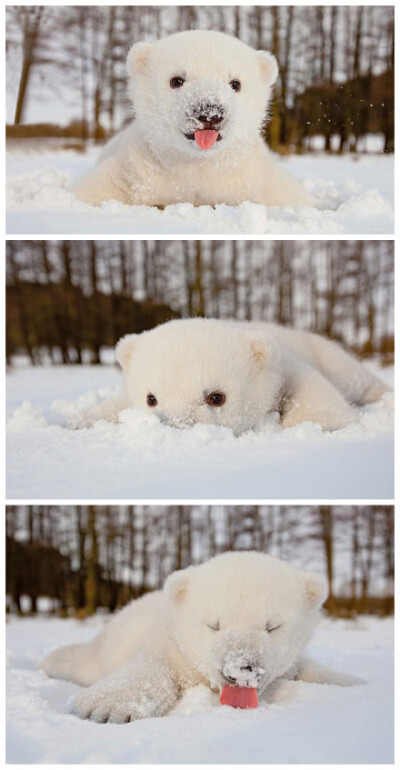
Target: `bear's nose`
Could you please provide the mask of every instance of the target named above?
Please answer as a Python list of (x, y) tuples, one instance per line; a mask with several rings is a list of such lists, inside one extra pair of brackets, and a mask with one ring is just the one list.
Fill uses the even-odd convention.
[(220, 115), (214, 115), (210, 116), (206, 115), (199, 115), (198, 118), (199, 121), (202, 122), (205, 129), (212, 129), (217, 125), (222, 122), (224, 116)]
[(241, 674), (245, 674), (245, 672), (252, 673), (255, 671), (256, 676), (258, 679), (260, 675), (258, 671), (256, 671), (252, 665), (249, 664), (244, 666), (240, 666), (239, 671), (240, 672), (236, 677), (232, 672), (228, 672), (225, 670), (221, 672), (226, 680), (234, 684), (235, 683), (242, 678)]
[(201, 101), (196, 104), (192, 104), (191, 108), (188, 112), (188, 116), (196, 119), (203, 124), (205, 128), (211, 129), (215, 126), (219, 125), (223, 120), (225, 116), (225, 109), (219, 102), (205, 101)]

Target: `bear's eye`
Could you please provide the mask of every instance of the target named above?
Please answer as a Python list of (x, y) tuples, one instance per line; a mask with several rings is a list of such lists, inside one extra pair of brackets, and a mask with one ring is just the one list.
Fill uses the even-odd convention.
[(170, 79), (170, 87), (173, 89), (177, 89), (183, 86), (185, 80), (181, 77), (176, 76)]
[(226, 402), (226, 398), (225, 394), (221, 392), (215, 391), (208, 395), (206, 399), (206, 403), (211, 406), (214, 407), (220, 407)]
[(221, 622), (217, 621), (214, 623), (209, 623), (207, 624), (208, 628), (209, 628), (214, 631), (219, 631), (220, 629), (220, 623)]
[(280, 624), (275, 626), (271, 625), (273, 624), (267, 623), (265, 629), (268, 633), (271, 633), (281, 628), (282, 624)]
[(233, 80), (229, 82), (231, 87), (234, 91), (239, 92), (241, 89), (241, 84), (239, 80)]
[(156, 398), (153, 394), (149, 393), (147, 396), (147, 404), (151, 407), (155, 407), (158, 403), (157, 399)]

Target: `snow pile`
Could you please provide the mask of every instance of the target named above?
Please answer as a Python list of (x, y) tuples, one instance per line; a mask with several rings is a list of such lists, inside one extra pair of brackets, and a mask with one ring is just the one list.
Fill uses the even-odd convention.
[[(119, 390), (120, 376), (116, 369), (104, 365), (14, 369), (8, 376), (7, 495), (9, 499), (80, 499), (227, 499), (271, 499), (364, 498), (380, 499), (393, 497), (393, 395), (389, 393), (378, 403), (359, 410), (360, 422), (333, 433), (324, 432), (317, 424), (305, 423), (283, 430), (273, 415), (263, 430), (234, 437), (230, 430), (213, 425), (199, 424), (184, 430), (161, 423), (157, 417), (139, 409), (128, 409), (121, 412), (119, 424), (98, 421), (92, 428), (72, 430), (66, 426), (82, 409)], [(392, 385), (393, 369), (387, 368), (376, 371), (388, 384)]]
[(381, 155), (358, 158), (316, 155), (294, 156), (279, 161), (316, 196), (318, 207), (271, 207), (245, 202), (237, 207), (224, 205), (195, 207), (188, 203), (169, 206), (162, 210), (144, 206), (129, 206), (113, 201), (107, 202), (97, 209), (79, 201), (68, 189), (68, 185), (91, 168), (99, 151), (95, 147), (85, 155), (72, 151), (45, 152), (16, 150), (8, 151), (8, 173), (7, 198), (8, 211), (7, 234), (63, 233), (174, 234), (263, 234), (394, 233), (393, 208), (393, 157)]
[(20, 407), (16, 409), (9, 421), (8, 428), (11, 432), (18, 433), (28, 432), (47, 427), (47, 421), (37, 408), (29, 401), (24, 401)]
[(91, 640), (103, 621), (96, 617), (83, 622), (55, 619), (11, 619), (7, 631), (7, 763), (122, 763), (126, 764), (173, 763), (263, 764), (318, 763), (380, 764), (393, 762), (393, 620), (364, 617), (351, 621), (325, 619), (318, 628), (308, 654), (320, 663), (366, 680), (365, 685), (348, 688), (279, 680), (268, 692), (257, 710), (244, 711), (219, 706), (218, 696), (205, 687), (198, 687), (188, 691), (170, 716), (119, 725), (83, 721), (69, 714), (69, 704), (80, 688), (69, 683), (49, 679), (35, 668), (43, 656), (62, 643), (77, 643)]

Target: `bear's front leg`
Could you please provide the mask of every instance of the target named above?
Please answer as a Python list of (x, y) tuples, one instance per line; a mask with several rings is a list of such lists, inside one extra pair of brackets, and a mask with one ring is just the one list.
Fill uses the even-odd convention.
[(165, 663), (150, 656), (144, 656), (125, 664), (114, 673), (104, 678), (81, 693), (74, 699), (72, 713), (81, 718), (103, 723), (107, 722), (124, 723), (144, 718), (163, 716), (173, 706), (178, 697), (178, 688), (171, 671)]
[(282, 417), (282, 424), (283, 428), (292, 427), (304, 421), (310, 421), (320, 425), (323, 430), (332, 431), (343, 428), (358, 420), (357, 415), (339, 391), (324, 377), (312, 368), (299, 362), (293, 381), (290, 385), (291, 393), (285, 405)]
[(70, 189), (79, 199), (88, 204), (94, 206), (100, 206), (103, 202), (114, 200), (127, 205), (131, 204), (129, 193), (124, 184), (119, 171), (118, 162), (114, 157), (110, 157), (101, 162), (84, 176), (72, 185)]
[(329, 668), (307, 658), (303, 658), (300, 662), (298, 668), (295, 679), (310, 683), (327, 684), (348, 687), (365, 684), (365, 681), (358, 677), (349, 674), (345, 674)]
[(294, 177), (286, 171), (281, 162), (276, 162), (271, 153), (263, 145), (262, 150), (258, 155), (257, 162), (254, 167), (255, 186), (259, 191), (259, 202), (269, 206), (316, 206), (316, 201), (314, 196)]

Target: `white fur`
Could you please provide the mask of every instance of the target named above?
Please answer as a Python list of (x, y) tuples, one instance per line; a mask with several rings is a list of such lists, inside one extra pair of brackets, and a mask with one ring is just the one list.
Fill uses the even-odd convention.
[(321, 607), (326, 597), (326, 584), (320, 576), (304, 572), (270, 556), (254, 552), (230, 552), (214, 558), (202, 565), (173, 573), (167, 580), (163, 589), (133, 602), (117, 614), (91, 643), (64, 647), (50, 654), (41, 664), (47, 675), (89, 686), (74, 700), (73, 713), (97, 721), (125, 722), (145, 717), (159, 716), (169, 711), (186, 689), (202, 683), (217, 692), (228, 682), (244, 687), (255, 687), (260, 694), (279, 677), (301, 678), (303, 669), (305, 680), (350, 685), (356, 680), (301, 660), (302, 654), (318, 621)]
[[(255, 51), (234, 37), (215, 31), (196, 30), (176, 33), (155, 43), (138, 43), (133, 46), (128, 57), (129, 89), (135, 112), (134, 122), (110, 141), (101, 155), (97, 167), (75, 185), (76, 194), (83, 200), (96, 206), (111, 198), (127, 204), (164, 206), (182, 202), (190, 202), (195, 205), (223, 203), (233, 205), (248, 201), (270, 205), (313, 205), (313, 200), (301, 184), (287, 174), (272, 158), (260, 134), (271, 96), (271, 88), (278, 75), (277, 63), (271, 53)], [(208, 114), (224, 114), (220, 129), (221, 140), (208, 150), (201, 150), (194, 141), (185, 137), (203, 126), (196, 117), (200, 104)], [(175, 75), (186, 78), (182, 88), (172, 89), (169, 82)], [(235, 78), (241, 82), (241, 92), (234, 92), (229, 83)]]
[[(117, 420), (119, 411), (128, 407), (140, 407), (154, 413), (162, 420), (181, 428), (198, 423), (213, 423), (230, 428), (237, 435), (249, 430), (260, 428), (270, 412), (279, 412), (283, 427), (290, 427), (306, 420), (317, 423), (327, 430), (339, 429), (357, 420), (357, 414), (352, 405), (376, 401), (387, 390), (386, 386), (336, 343), (314, 334), (265, 323), (197, 319), (175, 320), (138, 335), (127, 335), (117, 343), (116, 354), (124, 375), (124, 390), (117, 398), (103, 402), (81, 417), (77, 425), (89, 424), (98, 419)], [(205, 398), (214, 391), (224, 392), (226, 403), (221, 407), (209, 406)], [(147, 394), (153, 394), (159, 403), (153, 408), (147, 405)]]

